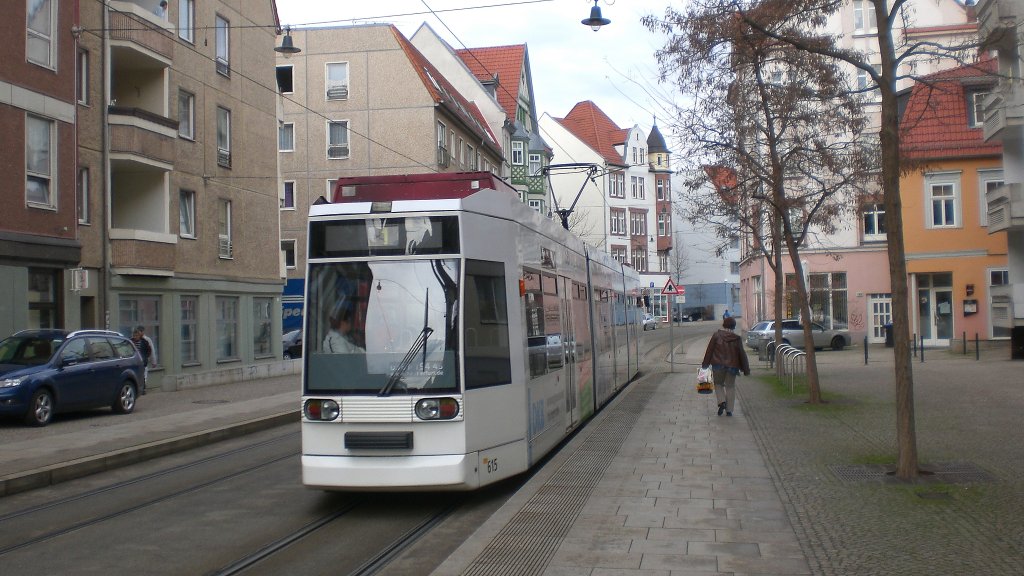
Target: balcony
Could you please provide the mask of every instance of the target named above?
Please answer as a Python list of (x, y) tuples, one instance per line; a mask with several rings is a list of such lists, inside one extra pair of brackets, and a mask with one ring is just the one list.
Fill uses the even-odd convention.
[(168, 64), (173, 56), (173, 43), (172, 28), (169, 22), (154, 15), (151, 10), (140, 6), (137, 2), (111, 1), (110, 4), (113, 9), (109, 13), (108, 31), (112, 46), (115, 50), (125, 48), (139, 52), (138, 56), (147, 58), (166, 59)]
[(1021, 130), (1024, 130), (1024, 87), (1018, 83), (1000, 82), (999, 87), (984, 100), (984, 111), (983, 136), (986, 141), (994, 139), (1000, 140), (1021, 139)]
[(154, 236), (152, 240), (146, 239), (147, 235), (143, 232), (137, 231), (116, 230), (111, 232), (111, 264), (117, 273), (122, 274), (153, 276), (173, 276), (175, 267), (176, 244), (167, 240), (177, 240), (172, 236), (168, 236), (160, 241)]
[(988, 230), (990, 234), (1002, 231), (1024, 231), (1024, 184), (1018, 183), (1009, 183), (987, 192), (986, 197), (988, 205)]
[(978, 35), (985, 49), (1012, 50), (1017, 41), (1016, 29), (1024, 16), (1024, 6), (1017, 0), (980, 0), (976, 6), (979, 28)]
[(178, 122), (140, 108), (110, 106), (108, 118), (110, 126), (110, 151), (114, 156), (143, 162), (164, 164), (166, 169), (170, 170), (174, 157), (174, 145), (177, 135)]

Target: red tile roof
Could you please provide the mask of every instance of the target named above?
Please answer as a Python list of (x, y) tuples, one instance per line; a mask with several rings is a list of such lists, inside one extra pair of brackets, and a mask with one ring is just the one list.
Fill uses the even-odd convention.
[(973, 87), (981, 91), (988, 91), (995, 83), (996, 61), (990, 57), (977, 63), (943, 71), (927, 76), (915, 84), (900, 123), (901, 146), (905, 158), (923, 160), (999, 156), (1003, 150), (1000, 142), (984, 142), (982, 128), (973, 128), (968, 125), (967, 96), (968, 88)]
[(622, 155), (613, 147), (618, 144), (624, 144), (629, 131), (618, 127), (597, 105), (590, 101), (578, 102), (565, 118), (555, 118), (555, 120), (602, 156), (606, 162), (621, 166), (627, 165)]
[(406, 54), (428, 92), (437, 104), (441, 105), (479, 135), (487, 140), (492, 149), (500, 156), (501, 152), (499, 142), (488, 126), (486, 120), (477, 106), (469, 101), (457, 91), (454, 87), (429, 61), (394, 25), (389, 25), (392, 33)]
[(498, 87), (496, 91), (497, 100), (506, 113), (507, 117), (514, 120), (517, 115), (517, 100), (519, 95), (520, 77), (525, 64), (526, 52), (526, 44), (514, 45), (460, 49), (455, 52), (479, 81), (484, 82), (492, 81), (496, 75), (498, 82)]

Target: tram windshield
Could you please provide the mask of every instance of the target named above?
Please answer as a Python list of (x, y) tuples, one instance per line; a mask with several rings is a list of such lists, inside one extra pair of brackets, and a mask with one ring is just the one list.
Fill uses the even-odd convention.
[(311, 264), (309, 268), (306, 329), (306, 375), (304, 384), (306, 392), (327, 392), (385, 395), (458, 390), (456, 362), (459, 262), (456, 258)]

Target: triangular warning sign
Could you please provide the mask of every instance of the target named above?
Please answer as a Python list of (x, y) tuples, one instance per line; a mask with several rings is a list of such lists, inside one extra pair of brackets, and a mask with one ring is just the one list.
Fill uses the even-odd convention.
[(666, 283), (662, 290), (662, 295), (677, 295), (680, 293), (677, 287), (669, 277)]

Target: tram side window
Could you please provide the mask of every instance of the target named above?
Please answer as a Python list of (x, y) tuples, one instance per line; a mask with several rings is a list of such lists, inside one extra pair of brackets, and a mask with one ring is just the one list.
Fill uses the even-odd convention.
[(552, 275), (524, 269), (523, 276), (525, 290), (523, 295), (526, 314), (526, 331), (528, 343), (528, 355), (531, 378), (541, 376), (562, 367), (564, 350), (561, 333), (561, 316), (556, 277)]
[(465, 377), (467, 389), (507, 383), (511, 383), (511, 358), (509, 342), (506, 289), (503, 263), (474, 260), (467, 260), (464, 310), (465, 344)]

